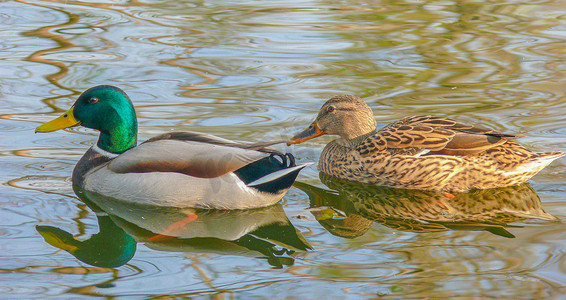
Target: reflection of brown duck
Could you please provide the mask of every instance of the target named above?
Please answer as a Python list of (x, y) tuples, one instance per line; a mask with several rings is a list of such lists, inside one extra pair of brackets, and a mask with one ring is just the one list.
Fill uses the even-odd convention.
[[(365, 233), (373, 221), (395, 229), (418, 232), (442, 231), (451, 229), (456, 230), (484, 230), (506, 237), (514, 236), (502, 227), (511, 223), (531, 219), (550, 221), (557, 219), (545, 212), (538, 196), (534, 190), (527, 184), (502, 188), (483, 190), (476, 190), (465, 193), (455, 193), (453, 197), (440, 193), (428, 191), (397, 189), (349, 182), (320, 173), (322, 182), (331, 188), (338, 191), (338, 195), (322, 189), (299, 183), (295, 186), (308, 193), (313, 207), (329, 206), (345, 213), (345, 217), (330, 214), (327, 210), (313, 211), (317, 220), (333, 233), (345, 237), (353, 237)], [(360, 221), (361, 217), (368, 221)]]

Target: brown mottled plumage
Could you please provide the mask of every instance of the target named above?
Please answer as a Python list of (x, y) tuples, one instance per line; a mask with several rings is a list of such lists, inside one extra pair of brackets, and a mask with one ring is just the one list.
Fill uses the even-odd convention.
[(347, 180), (400, 188), (460, 192), (472, 189), (482, 189), (517, 185), (531, 178), (555, 159), (563, 155), (560, 151), (541, 153), (535, 153), (519, 145), (512, 140), (523, 136), (507, 134), (476, 126), (468, 125), (446, 118), (431, 116), (417, 116), (407, 117), (376, 131), (376, 123), (371, 108), (357, 96), (342, 95), (331, 98), (323, 105), (315, 121), (311, 126), (295, 136), (289, 144), (300, 143), (312, 138), (325, 134), (339, 135), (339, 138), (329, 143), (323, 150), (319, 163), (319, 170), (326, 174)]

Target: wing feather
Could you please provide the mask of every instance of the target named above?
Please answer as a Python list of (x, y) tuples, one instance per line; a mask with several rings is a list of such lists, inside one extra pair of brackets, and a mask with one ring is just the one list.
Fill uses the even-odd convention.
[(477, 126), (469, 125), (445, 118), (430, 116), (413, 116), (402, 119), (383, 128), (375, 133), (375, 135), (363, 142), (358, 148), (364, 151), (362, 154), (374, 151), (388, 151), (396, 153), (400, 153), (411, 154), (420, 153), (424, 150), (428, 150), (430, 154), (435, 154), (456, 155), (460, 156), (477, 154), (499, 145), (503, 144), (507, 141), (522, 137), (522, 135), (516, 135), (506, 134), (493, 130)]
[(283, 155), (283, 153), (269, 146), (288, 142), (285, 140), (280, 140), (252, 143), (253, 142), (235, 141), (226, 139), (209, 134), (190, 131), (177, 131), (163, 134), (153, 137), (143, 143), (154, 142), (160, 140), (169, 140), (190, 141), (238, 148), (254, 150), (262, 152)]
[(122, 154), (110, 162), (109, 169), (114, 172), (119, 173), (173, 172), (181, 173), (196, 177), (205, 178), (214, 178), (236, 170), (248, 164), (258, 160), (266, 156), (266, 154), (261, 152), (216, 144), (210, 144), (199, 142), (185, 140), (169, 139), (155, 139), (152, 141), (147, 141), (132, 149)]

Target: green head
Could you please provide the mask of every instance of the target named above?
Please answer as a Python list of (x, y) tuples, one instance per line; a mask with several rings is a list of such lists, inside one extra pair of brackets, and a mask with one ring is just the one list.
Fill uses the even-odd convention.
[(121, 153), (137, 145), (137, 120), (132, 103), (127, 94), (117, 87), (106, 85), (101, 85), (89, 89), (82, 93), (70, 109), (61, 116), (38, 127), (35, 132), (49, 132), (78, 125), (80, 125), (100, 131), (100, 135), (97, 144), (101, 149), (114, 153)]

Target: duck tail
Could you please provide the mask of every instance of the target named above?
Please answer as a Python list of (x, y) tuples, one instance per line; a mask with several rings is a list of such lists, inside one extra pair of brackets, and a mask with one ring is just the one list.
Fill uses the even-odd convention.
[(299, 173), (303, 168), (310, 164), (303, 164), (284, 169), (271, 173), (256, 180), (247, 184), (250, 187), (252, 187), (260, 191), (275, 194), (282, 193), (280, 192), (285, 191), (291, 187)]
[(276, 194), (288, 189), (291, 187), (301, 169), (302, 169), (309, 164), (297, 165), (295, 164), (295, 160), (292, 154), (288, 153), (286, 154), (273, 154), (250, 164), (235, 171), (234, 173), (248, 186), (264, 192)]
[(538, 153), (539, 154), (537, 158), (534, 160), (541, 166), (539, 170), (541, 170), (548, 165), (553, 161), (565, 155), (564, 154), (564, 153), (560, 151), (554, 151), (550, 152)]
[(511, 171), (511, 173), (524, 173), (529, 172), (532, 174), (529, 178), (533, 176), (539, 172), (553, 161), (563, 156), (565, 153), (558, 151), (554, 151), (552, 152), (536, 153), (533, 157), (527, 160)]

